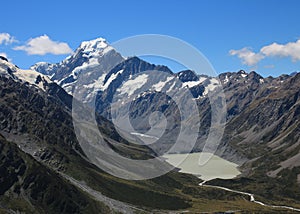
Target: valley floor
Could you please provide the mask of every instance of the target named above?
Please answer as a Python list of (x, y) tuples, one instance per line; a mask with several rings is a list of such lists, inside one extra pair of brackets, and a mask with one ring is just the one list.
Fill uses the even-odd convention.
[(266, 204), (260, 201), (256, 200), (255, 199), (254, 194), (246, 192), (239, 191), (230, 189), (225, 187), (210, 185), (206, 185), (204, 180), (204, 182), (202, 182), (198, 185), (205, 187), (214, 188), (224, 190), (230, 192), (236, 193), (244, 195), (249, 196), (249, 201), (260, 205), (263, 206), (271, 208), (275, 208), (289, 210), (300, 212), (300, 210), (299, 208), (295, 208), (290, 206), (278, 205), (272, 205)]

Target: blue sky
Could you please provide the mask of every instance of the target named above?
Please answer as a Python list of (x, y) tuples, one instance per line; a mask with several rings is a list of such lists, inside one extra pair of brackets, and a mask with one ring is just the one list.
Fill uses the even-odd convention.
[[(111, 43), (123, 38), (140, 34), (163, 34), (179, 38), (193, 45), (205, 55), (218, 73), (243, 69), (247, 71), (254, 70), (265, 76), (271, 75), (277, 76), (283, 73), (289, 73), (300, 70), (300, 41), (296, 43), (300, 37), (299, 13), (300, 1), (294, 0), (281, 1), (275, 0), (228, 0), (224, 1), (220, 0), (203, 1), (199, 0), (176, 1), (166, 0), (139, 1), (135, 0), (129, 1), (114, 0), (106, 1), (93, 0), (77, 1), (45, 1), (29, 0), (25, 1), (10, 0), (1, 3), (1, 10), (0, 35), (7, 33), (18, 41), (0, 39), (0, 53), (6, 53), (11, 60), (21, 68), (26, 68), (39, 61), (59, 62), (67, 56), (69, 51), (66, 46), (74, 50), (80, 45), (81, 41), (93, 39), (99, 37), (104, 37)], [(46, 54), (28, 49), (28, 40), (42, 37), (42, 41), (54, 41), (60, 44), (66, 50), (56, 55), (50, 53)], [(170, 62), (169, 66), (176, 71), (181, 68)]]

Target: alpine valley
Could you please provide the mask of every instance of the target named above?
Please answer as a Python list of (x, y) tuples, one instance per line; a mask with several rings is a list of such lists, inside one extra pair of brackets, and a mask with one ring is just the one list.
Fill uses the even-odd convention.
[[(263, 77), (253, 71), (249, 73), (243, 71), (223, 73), (217, 76), (200, 75), (188, 69), (174, 74), (167, 66), (151, 64), (135, 56), (131, 57), (123, 56), (102, 38), (84, 42), (69, 57), (55, 64), (44, 62), (37, 63), (28, 70), (22, 70), (10, 62), (4, 56), (0, 58), (0, 213), (218, 213), (291, 213), (300, 211), (300, 73), (275, 77)], [(224, 92), (226, 103), (226, 121), (224, 133), (215, 153), (219, 157), (236, 164), (241, 174), (232, 179), (216, 179), (204, 181), (195, 175), (182, 173), (177, 169), (158, 177), (145, 180), (127, 180), (115, 177), (96, 166), (87, 156), (77, 139), (72, 119), (72, 103), (76, 100), (82, 105), (87, 105), (94, 109), (98, 127), (106, 143), (116, 152), (126, 157), (143, 160), (163, 155), (170, 149), (176, 140), (181, 125), (190, 122), (181, 116), (172, 96), (180, 91), (188, 91), (197, 105), (200, 123), (200, 128), (192, 152), (202, 152), (209, 134), (212, 116), (211, 100), (209, 95), (219, 90), (221, 85)], [(119, 127), (115, 127), (116, 118), (123, 118), (126, 114), (127, 105), (130, 110), (130, 121), (134, 127), (134, 131), (120, 132)], [(160, 135), (148, 134), (154, 124), (157, 128), (166, 126), (166, 131)], [(166, 124), (161, 120), (150, 121), (153, 112), (160, 112), (167, 120)], [(188, 142), (183, 142), (179, 148), (180, 153), (189, 153)], [(141, 143), (150, 138), (156, 142), (148, 145)], [(190, 126), (187, 133), (195, 128)]]

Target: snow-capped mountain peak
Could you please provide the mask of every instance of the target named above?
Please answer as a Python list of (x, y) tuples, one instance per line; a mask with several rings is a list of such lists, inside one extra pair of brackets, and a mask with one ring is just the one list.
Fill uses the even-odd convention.
[(102, 49), (107, 47), (108, 45), (105, 39), (103, 38), (98, 38), (93, 40), (87, 41), (85, 41), (81, 43), (80, 48), (85, 50), (87, 51), (91, 51), (97, 49)]
[(82, 42), (78, 49), (77, 48), (76, 53), (80, 52), (84, 54), (82, 55), (89, 58), (92, 57), (97, 57), (102, 56), (106, 53), (113, 49), (107, 42), (104, 38), (98, 38), (90, 41), (86, 41)]
[(0, 75), (2, 75), (8, 78), (12, 78), (16, 81), (26, 82), (45, 91), (48, 84), (52, 82), (47, 76), (33, 70), (24, 70), (20, 69), (15, 65), (9, 62), (4, 58), (0, 58)]
[(87, 103), (90, 99), (90, 96), (97, 93), (97, 91), (101, 90), (104, 85), (104, 79), (107, 73), (116, 65), (123, 61), (125, 59), (111, 46), (104, 38), (97, 38), (97, 39), (82, 42), (74, 52), (74, 53), (59, 63), (53, 64), (38, 63), (31, 67), (35, 70), (41, 73), (46, 74), (54, 81), (66, 90), (67, 93), (73, 95), (78, 80), (87, 87), (82, 87), (81, 94), (85, 94), (87, 98)]

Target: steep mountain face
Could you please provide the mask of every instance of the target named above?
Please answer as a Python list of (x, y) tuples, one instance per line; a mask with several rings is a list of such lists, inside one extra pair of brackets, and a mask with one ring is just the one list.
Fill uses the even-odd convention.
[[(299, 74), (292, 76), (281, 76), (277, 78), (264, 78), (254, 72), (248, 74), (243, 71), (236, 73), (226, 73), (220, 75), (220, 79), (223, 83), (224, 89), (226, 96), (228, 112), (228, 120), (225, 134), (225, 138), (230, 138), (229, 142), (234, 142), (235, 146), (248, 158), (255, 158), (265, 154), (272, 144), (275, 151), (277, 147), (283, 148), (290, 140), (286, 140), (279, 142), (282, 135), (286, 137), (286, 131), (297, 125), (298, 112), (297, 112), (299, 88), (298, 82)], [(271, 143), (275, 140), (277, 144)], [(260, 152), (258, 148), (262, 149)]]
[[(134, 88), (129, 88), (133, 91), (123, 91), (119, 89), (123, 84), (125, 82), (134, 78), (132, 77), (138, 77), (139, 74), (148, 71), (158, 71), (165, 72), (168, 74), (172, 73), (167, 67), (163, 66), (156, 66), (143, 61), (136, 57), (134, 57), (126, 60), (116, 66), (111, 70), (105, 76), (102, 87), (102, 90), (98, 92), (97, 97), (97, 104), (96, 109), (97, 107), (98, 112), (102, 113), (106, 107), (100, 105), (106, 105), (110, 104), (113, 100), (113, 96), (117, 93), (122, 94), (134, 93)], [(137, 88), (147, 81), (147, 75), (144, 75), (144, 79), (139, 77), (140, 82), (136, 82)], [(137, 84), (141, 83), (141, 85)]]
[[(234, 130), (234, 132), (230, 134), (236, 138), (240, 138), (238, 144), (244, 151), (246, 155), (250, 158), (258, 157), (272, 152), (279, 151), (282, 155), (286, 157), (288, 162), (289, 158), (294, 158), (287, 152), (299, 153), (297, 146), (297, 140), (299, 137), (298, 123), (299, 115), (299, 73), (284, 80), (265, 80), (265, 82), (261, 82), (258, 88), (254, 91), (255, 95), (244, 110), (228, 123), (228, 130)], [(293, 167), (296, 163), (291, 162), (287, 167)], [(246, 100), (247, 98), (242, 99)]]
[[(24, 71), (5, 61), (0, 61), (0, 98), (1, 102), (0, 107), (0, 133), (10, 140), (16, 142), (21, 149), (27, 153), (49, 162), (58, 169), (62, 167), (62, 163), (67, 160), (56, 161), (56, 157), (60, 159), (60, 154), (56, 153), (54, 148), (49, 148), (45, 146), (45, 142), (50, 142), (53, 146), (57, 145), (66, 151), (70, 151), (70, 146), (80, 150), (78, 143), (76, 144), (76, 138), (72, 131), (72, 119), (66, 120), (69, 115), (66, 111), (71, 109), (72, 99), (65, 91), (46, 77), (34, 71), (28, 70)], [(58, 135), (53, 131), (59, 127), (65, 132)], [(46, 152), (48, 154), (47, 158), (43, 158)]]
[(220, 75), (220, 79), (223, 84), (224, 88), (224, 92), (226, 95), (227, 99), (228, 117), (230, 118), (242, 112), (252, 101), (256, 97), (262, 96), (264, 95), (257, 94), (260, 89), (265, 86), (263, 77), (254, 72), (248, 74), (244, 71), (240, 71), (236, 73), (225, 73)]
[[(81, 149), (74, 132), (70, 106), (73, 98), (55, 83), (50, 83), (47, 87), (42, 89), (33, 84), (23, 81), (8, 73), (9, 68), (5, 67), (7, 72), (2, 71), (0, 75), (0, 132), (6, 139), (0, 141), (2, 145), (13, 145), (1, 147), (1, 162), (0, 166), (1, 172), (0, 180), (1, 184), (0, 205), (0, 210), (8, 210), (28, 212), (37, 209), (39, 213), (67, 213), (71, 211), (79, 213), (89, 212), (95, 213), (94, 209), (99, 207), (99, 211), (108, 209), (103, 203), (110, 207), (109, 213), (116, 209), (112, 204), (112, 198), (151, 209), (183, 209), (191, 206), (191, 199), (185, 194), (175, 194), (175, 192), (180, 191), (188, 185), (197, 186), (198, 180), (194, 177), (173, 172), (155, 179), (142, 181), (128, 181), (111, 176), (95, 166), (87, 159)], [(106, 143), (113, 149), (120, 154), (127, 157), (137, 159), (147, 159), (156, 155), (149, 148), (130, 143), (122, 138), (116, 131), (113, 125), (102, 117), (97, 116), (98, 126)], [(85, 190), (90, 187), (93, 193), (97, 192), (97, 200), (102, 203), (93, 202), (90, 195), (83, 194), (80, 190)], [(17, 207), (13, 207), (15, 197), (21, 204)], [(121, 207), (132, 209), (133, 205), (122, 204)], [(71, 177), (78, 185), (72, 184), (67, 180)], [(55, 188), (63, 190), (60, 194), (56, 194)], [(20, 192), (11, 193), (19, 186)], [(1, 67), (4, 68), (5, 63), (0, 60)], [(30, 203), (40, 203), (41, 205), (35, 204), (31, 207)], [(5, 144), (7, 139), (13, 143)], [(15, 67), (11, 64), (7, 67)], [(184, 179), (189, 182), (185, 184)], [(120, 207), (117, 211), (123, 210)], [(19, 72), (28, 72), (19, 70)], [(72, 207), (67, 209), (68, 205)], [(103, 194), (99, 199), (99, 195)]]
[[(175, 103), (170, 100), (174, 98), (183, 104), (184, 94), (188, 94), (191, 99), (199, 99), (208, 95), (208, 92), (213, 90), (219, 83), (217, 79), (210, 77), (196, 75), (193, 71), (187, 70), (174, 75), (171, 70), (165, 66), (154, 65), (135, 57), (124, 59), (110, 46), (103, 39), (98, 39), (88, 42), (83, 42), (73, 55), (69, 57), (60, 63), (60, 69), (55, 64), (52, 71), (48, 70), (49, 66), (43, 70), (43, 63), (32, 66), (38, 71), (45, 73), (54, 73), (51, 79), (56, 82), (61, 86), (69, 93), (84, 103), (95, 105), (96, 111), (101, 115), (110, 120), (114, 120), (121, 127), (130, 127), (126, 118), (128, 114), (128, 108), (130, 108), (130, 119), (135, 126), (129, 130), (123, 130), (126, 134), (122, 136), (128, 139), (132, 139), (132, 133), (142, 133), (137, 138), (145, 142), (148, 138), (147, 132), (149, 131), (150, 125), (147, 121), (150, 115), (155, 111), (160, 111), (169, 118), (172, 117), (172, 112), (177, 112)], [(170, 132), (165, 134), (164, 147), (160, 143), (153, 145), (152, 149), (160, 154), (170, 148), (174, 139), (178, 134), (180, 123), (179, 114), (176, 118), (168, 121)], [(157, 127), (156, 131), (165, 125), (157, 120), (153, 125)], [(183, 141), (180, 152), (190, 151)], [(151, 133), (153, 139), (157, 139), (161, 133)], [(149, 96), (155, 98), (147, 100)], [(168, 93), (167, 98), (164, 94)], [(145, 135), (147, 139), (143, 139)]]
[[(249, 180), (238, 179), (231, 181), (222, 181), (220, 180), (212, 181), (211, 184), (220, 185), (254, 193), (270, 200), (281, 200), (286, 197), (296, 201), (300, 199), (299, 182), (300, 173), (299, 162), (300, 149), (299, 144), (299, 116), (299, 103), (300, 105), (299, 95), (300, 91), (299, 84), (300, 73), (292, 76), (286, 74), (276, 78), (271, 77), (263, 78), (254, 72), (248, 74), (243, 71), (236, 73), (231, 73), (221, 74), (220, 78), (223, 83), (227, 101), (228, 111), (228, 119), (222, 144), (219, 147), (226, 148), (223, 156), (230, 160), (237, 161), (242, 160), (241, 169)], [(226, 155), (226, 149), (230, 150), (233, 148), (239, 160)], [(289, 204), (294, 203), (298, 202), (289, 202)]]

